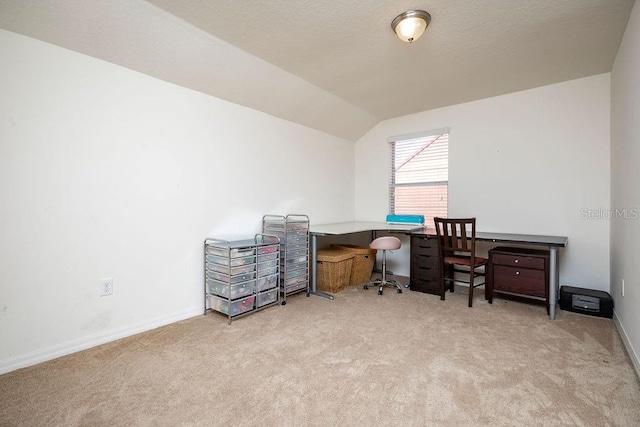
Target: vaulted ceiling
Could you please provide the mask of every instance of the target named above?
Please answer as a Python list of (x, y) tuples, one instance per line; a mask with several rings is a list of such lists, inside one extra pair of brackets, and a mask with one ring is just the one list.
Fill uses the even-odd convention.
[[(634, 0), (267, 0), (0, 0), (0, 28), (23, 34), (316, 129), (354, 141), (381, 120), (611, 71)], [(411, 44), (400, 41), (389, 26), (395, 16), (409, 9), (427, 10), (433, 18), (423, 37)]]

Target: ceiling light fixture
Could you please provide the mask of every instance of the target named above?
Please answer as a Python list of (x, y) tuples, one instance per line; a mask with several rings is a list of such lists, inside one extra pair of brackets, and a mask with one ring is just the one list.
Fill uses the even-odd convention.
[(429, 24), (431, 20), (431, 15), (425, 11), (419, 10), (410, 10), (399, 15), (392, 21), (391, 26), (393, 30), (402, 41), (411, 43), (422, 35)]

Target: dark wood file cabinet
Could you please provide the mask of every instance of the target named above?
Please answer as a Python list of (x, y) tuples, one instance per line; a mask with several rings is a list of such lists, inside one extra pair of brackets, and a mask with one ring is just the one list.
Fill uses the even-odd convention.
[(549, 250), (544, 250), (508, 247), (497, 247), (489, 250), (488, 279), (488, 286), (485, 286), (486, 297), (491, 303), (494, 295), (499, 294), (535, 300), (544, 302), (549, 309)]
[(421, 235), (411, 235), (410, 252), (410, 290), (439, 295), (438, 282), (438, 247), (436, 235), (419, 234)]

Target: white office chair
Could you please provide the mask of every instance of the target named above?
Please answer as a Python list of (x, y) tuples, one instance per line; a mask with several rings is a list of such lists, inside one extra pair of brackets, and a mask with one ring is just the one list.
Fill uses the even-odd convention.
[(383, 236), (372, 241), (369, 246), (371, 249), (382, 250), (382, 277), (378, 279), (369, 282), (364, 285), (363, 289), (367, 290), (370, 285), (377, 286), (379, 287), (378, 294), (383, 296), (383, 288), (386, 286), (394, 287), (398, 293), (402, 293), (402, 288), (396, 280), (391, 279), (387, 281), (386, 270), (386, 251), (399, 249), (401, 246), (401, 241), (397, 237), (389, 236)]

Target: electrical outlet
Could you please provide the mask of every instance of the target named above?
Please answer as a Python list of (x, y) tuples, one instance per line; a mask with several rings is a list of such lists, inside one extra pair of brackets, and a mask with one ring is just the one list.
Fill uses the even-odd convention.
[(106, 278), (104, 279), (100, 279), (100, 296), (108, 296), (113, 294), (113, 279), (111, 278)]
[(625, 284), (624, 279), (621, 279), (621, 296), (625, 297), (624, 296), (624, 290)]

